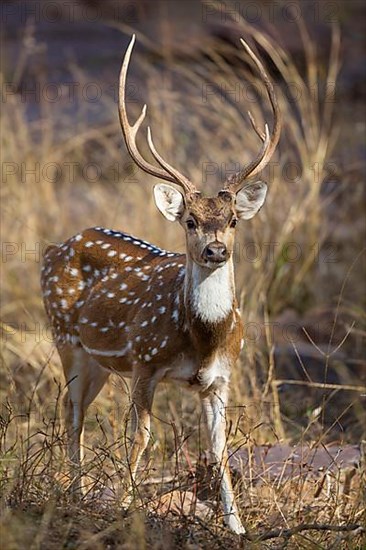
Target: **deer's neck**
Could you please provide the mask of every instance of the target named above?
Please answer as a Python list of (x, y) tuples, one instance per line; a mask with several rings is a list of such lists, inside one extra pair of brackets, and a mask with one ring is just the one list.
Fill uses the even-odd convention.
[(188, 258), (187, 263), (184, 292), (185, 298), (185, 306), (192, 316), (198, 318), (205, 323), (217, 323), (222, 321), (227, 318), (233, 308), (235, 296), (235, 288), (232, 258), (222, 267), (213, 270), (199, 266), (193, 262)]

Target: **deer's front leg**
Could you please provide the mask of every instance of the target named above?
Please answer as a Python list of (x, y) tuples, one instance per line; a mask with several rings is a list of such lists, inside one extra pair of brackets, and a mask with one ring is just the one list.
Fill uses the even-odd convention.
[[(156, 385), (153, 374), (148, 367), (144, 366), (135, 369), (132, 379), (132, 386), (131, 429), (132, 443), (129, 455), (129, 459), (130, 481), (129, 488), (132, 489), (135, 481), (137, 469), (142, 455), (148, 443), (150, 436), (150, 421), (152, 404)], [(125, 504), (131, 500), (132, 496), (125, 498)]]
[(228, 388), (226, 382), (221, 385), (201, 396), (203, 410), (211, 451), (218, 464), (220, 479), (220, 487), (221, 497), (224, 513), (224, 522), (232, 531), (238, 534), (244, 534), (245, 530), (240, 520), (237, 507), (235, 501), (228, 462), (228, 458), (226, 440), (226, 418), (225, 411), (227, 402)]

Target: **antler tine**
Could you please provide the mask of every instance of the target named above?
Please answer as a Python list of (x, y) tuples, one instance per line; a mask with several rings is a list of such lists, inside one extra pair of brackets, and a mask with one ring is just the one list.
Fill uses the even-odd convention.
[(136, 141), (136, 135), (146, 115), (147, 105), (143, 106), (141, 113), (135, 123), (131, 126), (128, 119), (126, 107), (126, 85), (127, 73), (131, 56), (135, 41), (135, 35), (133, 35), (124, 57), (120, 73), (119, 88), (119, 116), (122, 130), (127, 148), (134, 162), (144, 171), (152, 175), (181, 186), (185, 191), (190, 192), (195, 188), (185, 177), (163, 160), (157, 152), (153, 153), (153, 149), (150, 147), (152, 153), (162, 168), (155, 166), (144, 159), (137, 148)]
[(268, 163), (273, 154), (278, 143), (281, 131), (281, 115), (275, 91), (272, 83), (262, 63), (246, 42), (242, 39), (240, 39), (243, 46), (250, 57), (254, 62), (258, 70), (265, 85), (268, 96), (273, 110), (274, 118), (273, 131), (269, 133), (268, 124), (265, 125), (265, 134), (260, 130), (251, 113), (248, 113), (253, 128), (263, 143), (260, 151), (256, 158), (248, 164), (239, 172), (229, 178), (225, 184), (224, 189), (235, 193), (243, 187), (245, 180), (259, 173)]
[(196, 188), (185, 176), (180, 173), (173, 167), (164, 160), (157, 151), (153, 142), (151, 129), (148, 125), (147, 132), (147, 139), (150, 150), (153, 156), (163, 169), (165, 169), (174, 179), (175, 183), (179, 184), (184, 190), (188, 194), (193, 194), (198, 192)]
[(126, 145), (129, 152), (132, 158), (139, 167), (144, 171), (150, 174), (172, 182), (175, 180), (164, 171), (148, 162), (143, 158), (138, 149), (136, 143), (136, 135), (146, 115), (147, 108), (145, 104), (140, 115), (135, 124), (131, 126), (128, 120), (126, 105), (126, 83), (127, 73), (132, 52), (135, 41), (135, 35), (133, 35), (127, 50), (125, 54), (120, 73), (119, 86), (119, 114), (120, 122)]
[(266, 138), (266, 134), (262, 132), (258, 125), (257, 125), (255, 120), (251, 112), (249, 111), (248, 110), (248, 115), (253, 128), (262, 142), (264, 142)]

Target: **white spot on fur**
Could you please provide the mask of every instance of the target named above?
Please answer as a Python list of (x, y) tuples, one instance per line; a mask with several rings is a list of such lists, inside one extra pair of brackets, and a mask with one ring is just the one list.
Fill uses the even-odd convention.
[(100, 356), (111, 357), (120, 357), (126, 355), (126, 354), (131, 348), (131, 344), (130, 342), (123, 348), (119, 350), (101, 350), (90, 348), (86, 346), (81, 342), (83, 346), (83, 347), (88, 353)]

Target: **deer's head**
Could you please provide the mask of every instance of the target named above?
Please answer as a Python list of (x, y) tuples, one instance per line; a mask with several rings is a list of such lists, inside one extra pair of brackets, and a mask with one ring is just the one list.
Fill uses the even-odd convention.
[(121, 125), (129, 153), (139, 167), (146, 172), (179, 186), (181, 190), (171, 185), (157, 184), (154, 189), (155, 202), (161, 213), (170, 221), (178, 221), (185, 230), (188, 255), (195, 263), (211, 269), (215, 269), (225, 264), (232, 255), (237, 224), (239, 220), (252, 218), (259, 210), (265, 201), (267, 186), (263, 181), (247, 182), (248, 178), (252, 178), (267, 165), (278, 143), (281, 128), (280, 113), (273, 85), (261, 62), (245, 42), (241, 40), (243, 46), (257, 67), (265, 85), (270, 100), (274, 115), (273, 131), (270, 133), (267, 123), (263, 132), (257, 125), (250, 113), (249, 115), (253, 128), (262, 142), (262, 146), (256, 158), (248, 164), (239, 172), (227, 179), (222, 190), (214, 197), (203, 197), (192, 182), (165, 161), (156, 150), (149, 126), (147, 136), (149, 148), (159, 166), (152, 165), (141, 156), (136, 144), (136, 135), (146, 115), (146, 104), (134, 125), (130, 125), (128, 121), (125, 102), (125, 94), (127, 71), (135, 39), (133, 36), (123, 61), (120, 78), (119, 110)]
[(237, 225), (240, 219), (251, 219), (264, 203), (267, 187), (265, 183), (259, 181), (246, 186), (235, 194), (225, 191), (220, 191), (216, 197), (203, 197), (199, 193), (189, 196), (185, 196), (178, 190), (170, 185), (160, 184), (154, 187), (155, 202), (158, 208), (169, 221), (179, 221), (186, 233), (187, 253), (194, 262), (205, 267), (214, 268), (220, 267), (232, 256)]

